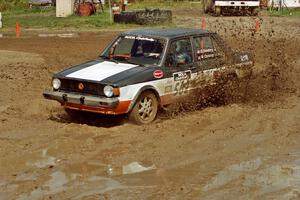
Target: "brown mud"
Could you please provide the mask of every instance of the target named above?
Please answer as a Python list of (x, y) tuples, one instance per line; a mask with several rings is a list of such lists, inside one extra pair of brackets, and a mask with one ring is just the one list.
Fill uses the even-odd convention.
[[(73, 38), (0, 38), (0, 199), (163, 199), (300, 199), (300, 133), (299, 115), (300, 111), (300, 71), (299, 22), (293, 18), (276, 18), (262, 17), (261, 32), (253, 33), (253, 18), (208, 18), (206, 23), (209, 29), (219, 32), (232, 47), (252, 52), (255, 59), (254, 72), (246, 86), (243, 81), (239, 86), (238, 98), (221, 105), (197, 106), (188, 112), (177, 112), (172, 116), (162, 113), (154, 123), (142, 126), (136, 126), (128, 123), (125, 116), (112, 117), (90, 114), (86, 114), (75, 120), (68, 117), (58, 103), (42, 99), (42, 91), (49, 86), (52, 74), (69, 66), (95, 58), (116, 33), (105, 33), (98, 35), (89, 35)], [(189, 20), (193, 27), (199, 27), (200, 17), (189, 16), (178, 13), (175, 17), (176, 23), (183, 26)]]

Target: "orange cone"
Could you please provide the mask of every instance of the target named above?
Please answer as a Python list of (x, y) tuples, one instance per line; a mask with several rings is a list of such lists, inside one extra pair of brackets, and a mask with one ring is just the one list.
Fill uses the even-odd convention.
[(255, 22), (255, 32), (259, 32), (260, 30), (260, 23), (259, 19), (256, 19)]
[(20, 34), (21, 36), (20, 31), (20, 26), (19, 22), (16, 22), (16, 31), (15, 29), (16, 33), (16, 38), (20, 38)]
[(202, 21), (201, 26), (202, 29), (206, 29), (206, 21), (205, 17), (202, 17)]

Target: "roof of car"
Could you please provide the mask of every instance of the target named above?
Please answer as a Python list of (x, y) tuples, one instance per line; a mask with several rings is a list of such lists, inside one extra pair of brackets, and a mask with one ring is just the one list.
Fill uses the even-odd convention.
[(170, 39), (179, 37), (184, 36), (197, 35), (201, 34), (210, 33), (209, 31), (201, 29), (180, 28), (159, 28), (161, 29), (155, 28), (148, 28), (150, 29), (145, 29), (133, 30), (125, 32), (121, 35), (136, 35), (147, 36), (158, 37), (162, 37)]

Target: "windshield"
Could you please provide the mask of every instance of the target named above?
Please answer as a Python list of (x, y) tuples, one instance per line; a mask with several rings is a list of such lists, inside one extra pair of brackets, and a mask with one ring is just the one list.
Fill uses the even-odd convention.
[(156, 39), (148, 37), (131, 36), (121, 36), (113, 43), (111, 47), (107, 49), (102, 56), (113, 61), (120, 61), (141, 65), (159, 65), (163, 52), (166, 42), (164, 39)]

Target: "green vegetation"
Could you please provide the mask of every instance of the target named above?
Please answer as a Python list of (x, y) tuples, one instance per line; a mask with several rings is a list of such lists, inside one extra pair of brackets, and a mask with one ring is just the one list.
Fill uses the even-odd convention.
[[(36, 8), (33, 10), (18, 10), (6, 12), (3, 13), (3, 24), (4, 28), (12, 28), (15, 26), (16, 22), (20, 22), (21, 27), (26, 28), (38, 29), (43, 28), (53, 29), (74, 28), (78, 29), (85, 28), (96, 28), (100, 27), (105, 28), (112, 25), (108, 11), (103, 13), (99, 12), (95, 15), (87, 17), (72, 16), (64, 18), (58, 18), (55, 16), (55, 12), (54, 8)], [(121, 26), (123, 25), (118, 25)]]
[(28, 6), (28, 0), (0, 0), (0, 12), (1, 12), (9, 10), (21, 9), (28, 8), (29, 4)]
[[(122, 24), (112, 23), (112, 20), (110, 18), (109, 9), (105, 7), (105, 11), (104, 13), (99, 10), (96, 14), (88, 17), (82, 17), (74, 15), (69, 17), (63, 18), (57, 18), (55, 15), (55, 8), (47, 7), (36, 7), (30, 8), (25, 6), (25, 4), (15, 4), (19, 6), (10, 9), (6, 9), (2, 12), (3, 18), (3, 29), (0, 31), (13, 31), (17, 22), (20, 24), (22, 29), (29, 29), (34, 30), (38, 29), (65, 30), (74, 30), (81, 31), (97, 29), (123, 29), (138, 28), (143, 26), (133, 24)], [(140, 8), (151, 7), (151, 6), (156, 7), (162, 8), (167, 6), (167, 2), (158, 4), (162, 6), (154, 6), (155, 4), (147, 2), (139, 4)], [(138, 9), (138, 3), (129, 5), (129, 9)], [(172, 26), (172, 24), (160, 24), (151, 26), (158, 26), (162, 27), (167, 26)], [(13, 5), (14, 1), (6, 1), (8, 2)], [(15, 1), (16, 2), (22, 2), (20, 1)]]
[(201, 2), (202, 2), (201, 0), (197, 0), (191, 1), (193, 0), (188, 1), (180, 0), (182, 1), (174, 0), (147, 0), (149, 1), (144, 0), (135, 1), (138, 3), (131, 4), (130, 3), (129, 8), (134, 10), (135, 9), (153, 8), (168, 9), (179, 9), (200, 7), (202, 6)]
[(269, 12), (271, 16), (284, 16), (299, 17), (300, 15), (300, 8), (290, 9), (285, 8), (279, 11), (277, 10), (270, 10)]

